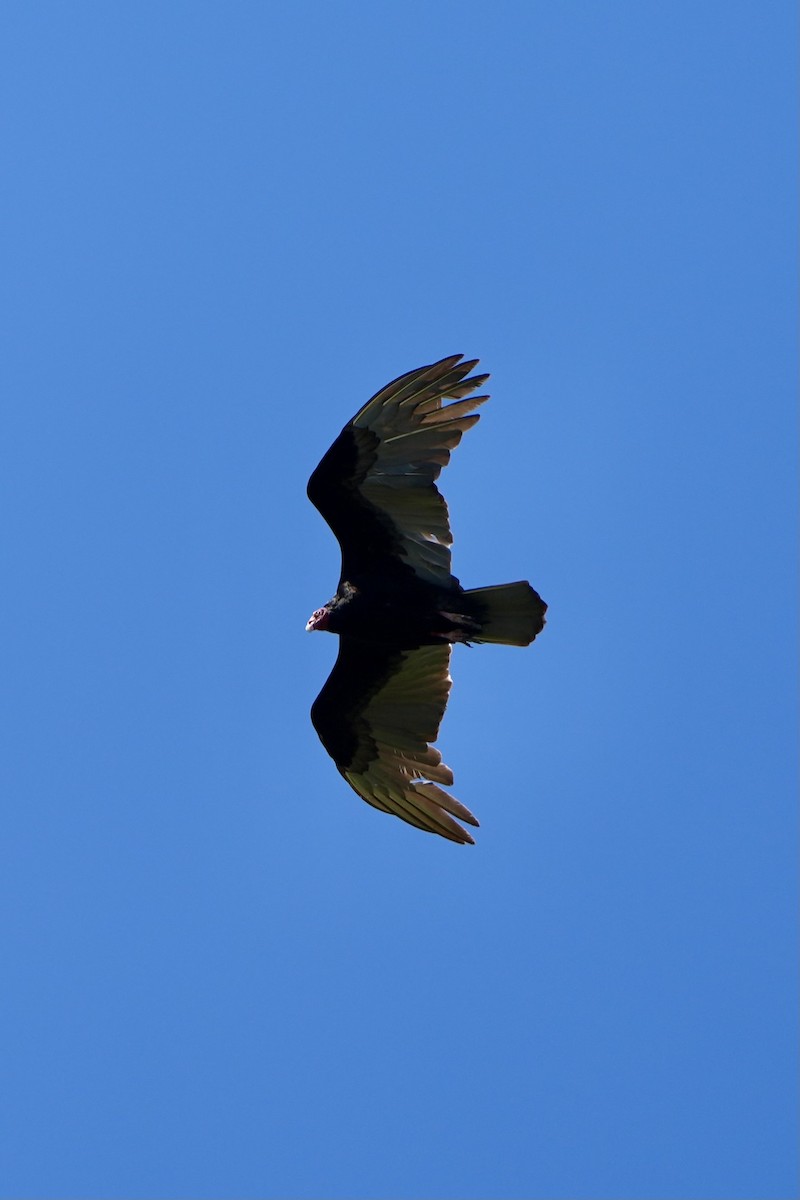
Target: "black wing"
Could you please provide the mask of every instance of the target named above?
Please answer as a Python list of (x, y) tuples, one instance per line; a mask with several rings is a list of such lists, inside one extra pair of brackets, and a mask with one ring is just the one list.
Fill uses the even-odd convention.
[(459, 354), (402, 375), (377, 393), (342, 431), (309, 479), (308, 496), (334, 531), (342, 549), (342, 578), (356, 579), (364, 568), (379, 568), (388, 575), (412, 573), (431, 583), (449, 585), (451, 534), (446, 504), (434, 483), (465, 431), (480, 419), (470, 413), (488, 398), (485, 394), (462, 399), (486, 381), (488, 374), (466, 378), (478, 360), (462, 362)]
[(478, 822), (467, 809), (438, 785), (452, 786), (453, 775), (433, 746), (448, 699), (451, 682), (449, 671), (450, 645), (437, 645), (408, 650), (391, 649), (363, 643), (341, 635), (339, 655), (330, 676), (311, 710), (312, 721), (322, 742), (345, 779), (366, 802), (417, 827), (460, 843), (473, 843), (473, 839), (452, 817), (476, 826)]

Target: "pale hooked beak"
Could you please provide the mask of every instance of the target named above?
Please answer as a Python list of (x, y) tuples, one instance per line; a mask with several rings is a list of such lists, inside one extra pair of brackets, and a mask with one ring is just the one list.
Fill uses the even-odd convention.
[(325, 607), (314, 611), (306, 624), (305, 629), (307, 631), (323, 630), (327, 628), (328, 620), (328, 613)]

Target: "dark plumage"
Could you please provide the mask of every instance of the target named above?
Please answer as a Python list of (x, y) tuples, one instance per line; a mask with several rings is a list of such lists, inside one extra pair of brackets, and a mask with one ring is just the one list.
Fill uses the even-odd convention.
[(342, 431), (309, 479), (308, 496), (334, 531), (342, 550), (342, 569), (337, 594), (311, 617), (306, 627), (340, 634), (339, 656), (328, 681), (312, 707), (313, 725), (342, 775), (365, 801), (418, 827), (457, 842), (473, 841), (454, 817), (477, 826), (471, 812), (443, 790), (454, 778), (431, 743), (436, 740), (451, 685), (449, 662), (452, 643), (489, 642), (525, 646), (543, 629), (546, 605), (526, 581), (465, 591), (450, 571), (451, 538), (447, 507), (434, 483), (465, 431), (480, 419), (474, 412), (489, 396), (470, 396), (489, 376), (468, 376), (478, 360), (462, 362), (459, 354), (401, 376), (375, 395)]

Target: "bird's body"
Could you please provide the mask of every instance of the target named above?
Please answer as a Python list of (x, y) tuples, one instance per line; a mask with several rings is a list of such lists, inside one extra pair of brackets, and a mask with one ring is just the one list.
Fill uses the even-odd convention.
[(481, 626), (477, 610), (457, 583), (450, 589), (419, 581), (401, 579), (392, 585), (366, 571), (355, 580), (346, 579), (341, 582), (336, 594), (325, 606), (327, 614), (326, 631), (348, 636), (362, 641), (407, 648), (422, 645), (461, 641), (466, 642), (479, 633)]
[(454, 356), (400, 377), (376, 394), (345, 427), (310, 478), (307, 494), (335, 532), (342, 550), (342, 571), (336, 595), (311, 617), (306, 627), (340, 634), (340, 654), (332, 673), (312, 709), (312, 722), (341, 773), (366, 801), (419, 827), (459, 842), (473, 840), (452, 816), (477, 825), (472, 814), (438, 785), (452, 783), (452, 773), (429, 743), (435, 741), (451, 683), (448, 669), (451, 644), (488, 641), (527, 646), (543, 627), (546, 605), (527, 582), (465, 591), (450, 570), (451, 538), (447, 508), (434, 482), (464, 432), (479, 419), (473, 412), (487, 396), (466, 397), (489, 376), (466, 377), (476, 364)]

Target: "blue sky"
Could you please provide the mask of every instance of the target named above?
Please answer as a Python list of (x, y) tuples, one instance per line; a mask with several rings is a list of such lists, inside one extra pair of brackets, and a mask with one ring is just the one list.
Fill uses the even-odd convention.
[[(795, 1011), (793, 218), (792, 107), (794, 16), (789, 3), (342, 4), (9, 2), (0, 15), (4, 135), (3, 628), (2, 1195), (21, 1197), (373, 1197), (781, 1200), (795, 1191)], [(307, 713), (335, 658), (335, 639), (302, 628), (337, 584), (337, 544), (305, 497), (305, 480), (334, 436), (370, 394), (397, 374), (456, 351), (482, 359), (493, 397), (442, 479), (455, 533), (454, 568), (467, 587), (528, 577), (550, 604), (548, 627), (532, 649), (455, 650), (453, 693), (439, 744), (456, 774), (455, 794), (481, 817), (476, 847), (455, 847), (372, 811), (348, 790), (317, 741)]]

